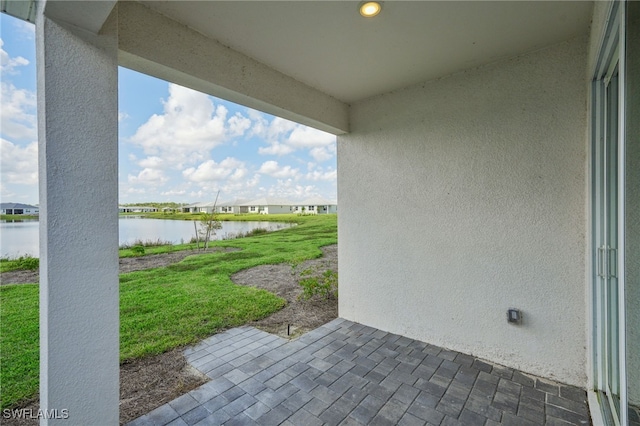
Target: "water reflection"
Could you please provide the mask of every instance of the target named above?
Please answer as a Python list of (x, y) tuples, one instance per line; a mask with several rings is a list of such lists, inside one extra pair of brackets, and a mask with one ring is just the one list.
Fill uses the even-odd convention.
[[(194, 224), (199, 225), (198, 221), (151, 219), (132, 216), (124, 216), (119, 218), (119, 245), (132, 244), (137, 241), (168, 241), (174, 244), (187, 243), (195, 236)], [(0, 221), (0, 255), (4, 257), (15, 257), (23, 255), (39, 256), (39, 222), (35, 220), (18, 220), (11, 219)], [(272, 231), (292, 226), (284, 223), (260, 221), (258, 222), (222, 222), (222, 229), (217, 230), (215, 236), (211, 239), (229, 239), (257, 228), (262, 228)]]

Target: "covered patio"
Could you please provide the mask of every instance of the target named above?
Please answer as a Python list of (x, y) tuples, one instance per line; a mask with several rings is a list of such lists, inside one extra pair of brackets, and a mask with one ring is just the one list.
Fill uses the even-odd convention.
[[(338, 135), (338, 159), (340, 316), (352, 322), (335, 322), (295, 342), (266, 342), (256, 330), (235, 330), (256, 348), (272, 345), (252, 363), (241, 363), (255, 354), (236, 341), (223, 341), (220, 356), (197, 351), (190, 355), (227, 370), (174, 406), (168, 405), (147, 416), (178, 424), (191, 416), (246, 416), (296, 423), (297, 416), (331, 422), (423, 421), (464, 423), (587, 420), (580, 389), (587, 391), (593, 421), (616, 425), (632, 423), (640, 402), (640, 29), (640, 1), (604, 1), (387, 1), (374, 19), (359, 15), (359, 2), (71, 1), (1, 0), (2, 11), (36, 23), (40, 215), (40, 396), (42, 409), (68, 409), (70, 419), (44, 419), (42, 424), (118, 424), (119, 312), (118, 250), (118, 65)], [(515, 308), (523, 320), (511, 323), (505, 314)], [(90, 207), (70, 212), (69, 204)], [(538, 376), (570, 385), (549, 384)], [(391, 218), (386, 206), (398, 206)], [(509, 367), (498, 368), (475, 358)]]
[(247, 326), (233, 329), (213, 336), (184, 352), (190, 364), (209, 377), (211, 381), (131, 422), (127, 426), (158, 425), (322, 425), (499, 425), (591, 425), (585, 390), (560, 384), (450, 350), (339, 318), (292, 341)]

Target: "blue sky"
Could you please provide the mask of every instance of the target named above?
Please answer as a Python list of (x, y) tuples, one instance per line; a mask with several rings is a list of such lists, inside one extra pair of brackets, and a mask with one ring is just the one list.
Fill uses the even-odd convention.
[[(119, 75), (119, 203), (162, 201), (189, 202), (212, 201), (219, 189), (221, 200), (275, 197), (298, 201), (315, 196), (336, 200), (336, 137), (327, 133), (216, 98), (120, 67)], [(0, 127), (1, 146), (0, 195), (2, 202), (38, 203), (35, 45), (34, 26), (0, 13), (1, 116)]]

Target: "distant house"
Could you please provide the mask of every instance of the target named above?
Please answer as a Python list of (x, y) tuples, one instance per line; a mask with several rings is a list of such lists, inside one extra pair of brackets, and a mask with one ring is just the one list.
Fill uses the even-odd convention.
[(231, 201), (218, 203), (216, 207), (216, 212), (219, 213), (227, 213), (227, 214), (231, 213), (235, 214), (240, 213), (240, 205), (249, 201), (245, 199), (237, 199), (233, 201)]
[(133, 208), (133, 212), (138, 213), (158, 212), (158, 208), (150, 206), (134, 206)]
[(31, 205), (16, 203), (0, 203), (0, 214), (7, 215), (39, 215), (39, 207)]
[(212, 213), (216, 205), (216, 203), (212, 201), (213, 202), (203, 202), (198, 204), (198, 212), (203, 213)]
[(206, 210), (205, 203), (193, 203), (195, 204), (186, 205), (181, 208), (183, 213), (199, 213)]
[(140, 213), (157, 212), (158, 208), (150, 206), (119, 206), (118, 208), (120, 213)]
[(260, 214), (282, 214), (291, 213), (292, 209), (292, 203), (284, 199), (268, 198), (261, 198), (245, 203), (239, 204), (239, 213)]
[(195, 213), (195, 209), (197, 208), (195, 204), (190, 204), (186, 206), (183, 206), (180, 208), (183, 214), (184, 213)]
[[(182, 207), (181, 209), (183, 213), (212, 213), (214, 209), (214, 205), (215, 206), (219, 205), (212, 201), (213, 202), (201, 202), (188, 205)], [(216, 208), (217, 211), (217, 207)]]
[(333, 214), (337, 213), (337, 202), (333, 201), (326, 200), (321, 198), (314, 198), (310, 199), (307, 199), (293, 205), (292, 212), (294, 213), (317, 214)]

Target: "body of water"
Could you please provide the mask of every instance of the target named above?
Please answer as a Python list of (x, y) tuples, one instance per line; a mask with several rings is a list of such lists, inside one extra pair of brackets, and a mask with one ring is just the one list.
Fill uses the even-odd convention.
[[(119, 244), (131, 244), (137, 241), (170, 241), (175, 244), (188, 243), (195, 234), (194, 221), (177, 220), (149, 219), (137, 217), (127, 216), (119, 218)], [(39, 223), (36, 219), (10, 222), (4, 221), (0, 222), (0, 255), (4, 257), (15, 257), (23, 255), (39, 256)], [(289, 224), (264, 221), (230, 222), (224, 221), (221, 229), (217, 230), (214, 239), (228, 239), (257, 228), (263, 228), (271, 231), (289, 227)], [(196, 225), (199, 226), (199, 221), (195, 221)]]

